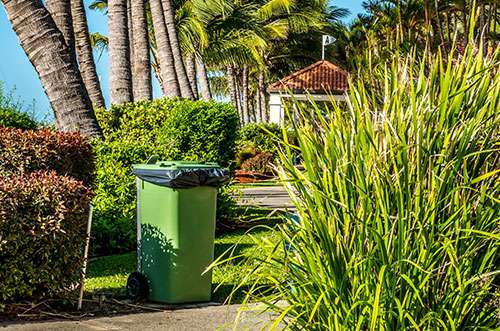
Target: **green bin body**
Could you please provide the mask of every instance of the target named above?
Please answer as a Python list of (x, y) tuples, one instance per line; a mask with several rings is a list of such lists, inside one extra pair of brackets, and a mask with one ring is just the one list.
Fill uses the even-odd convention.
[[(170, 303), (180, 303), (210, 301), (211, 297), (211, 271), (204, 273), (207, 267), (213, 262), (217, 188), (206, 186), (178, 189), (157, 185), (138, 178), (137, 182), (138, 204), (138, 269), (146, 277), (149, 287), (148, 300)], [(183, 169), (208, 168), (219, 168), (216, 164), (202, 164), (194, 162), (170, 161), (161, 161), (154, 164), (133, 165), (137, 169), (151, 169), (167, 167), (172, 170)]]

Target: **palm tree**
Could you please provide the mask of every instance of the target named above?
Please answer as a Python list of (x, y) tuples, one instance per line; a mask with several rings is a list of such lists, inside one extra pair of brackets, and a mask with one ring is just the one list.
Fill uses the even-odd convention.
[(165, 95), (168, 97), (174, 97), (181, 96), (181, 93), (174, 62), (169, 36), (165, 22), (162, 0), (150, 0), (151, 16), (154, 29), (154, 36), (158, 58), (161, 80), (164, 85), (165, 91)]
[(71, 57), (73, 62), (76, 63), (75, 44), (75, 39), (73, 29), (72, 17), (71, 8), (70, 2), (63, 0), (46, 0), (45, 5), (48, 11), (52, 17), (57, 27), (61, 32), (64, 38), (64, 40), (69, 48)]
[(111, 105), (121, 105), (133, 101), (132, 86), (132, 81), (130, 65), (130, 54), (128, 34), (127, 15), (127, 4), (126, 0), (109, 0), (108, 5), (108, 27), (109, 39), (110, 91)]
[(185, 59), (187, 75), (189, 80), (190, 86), (195, 96), (199, 95), (198, 94), (197, 84), (196, 75), (196, 65), (195, 60), (192, 54), (186, 54)]
[(146, 7), (146, 0), (133, 0), (131, 6), (134, 42), (133, 41), (134, 56), (133, 87), (134, 101), (139, 101), (145, 99), (152, 100), (152, 87), (149, 38)]
[(175, 21), (175, 17), (174, 10), (172, 5), (171, 0), (162, 0), (162, 4), (164, 13), (164, 17), (168, 34), (172, 52), (175, 66), (176, 73), (180, 88), (182, 97), (194, 99), (194, 95), (190, 85), (184, 65), (178, 39)]
[(242, 125), (250, 124), (249, 109), (249, 71), (247, 64), (243, 65), (242, 74), (242, 116), (243, 118)]
[(63, 131), (72, 131), (79, 130), (86, 137), (102, 137), (102, 133), (97, 121), (89, 98), (82, 79), (76, 65), (72, 60), (70, 49), (65, 42), (63, 36), (41, 0), (1, 0), (8, 17), (24, 51), (38, 73), (42, 85), (54, 111), (56, 127)]
[(207, 101), (212, 99), (212, 96), (209, 83), (205, 64), (203, 61), (200, 56), (195, 55), (196, 67), (198, 79), (200, 85), (201, 95), (203, 99), (207, 100)]
[(76, 44), (76, 50), (81, 74), (90, 98), (95, 107), (98, 108), (105, 107), (105, 103), (95, 65), (90, 37), (88, 29), (87, 20), (83, 0), (71, 0), (71, 13), (73, 21), (73, 27)]

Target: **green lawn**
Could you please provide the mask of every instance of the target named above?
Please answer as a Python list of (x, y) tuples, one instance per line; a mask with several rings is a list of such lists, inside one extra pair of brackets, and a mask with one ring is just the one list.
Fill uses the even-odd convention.
[[(85, 287), (86, 295), (91, 297), (103, 294), (107, 297), (121, 298), (126, 295), (125, 288), (128, 275), (136, 270), (137, 261), (135, 252), (125, 254), (99, 258), (89, 262)], [(259, 255), (251, 235), (257, 240), (278, 240), (277, 235), (264, 227), (266, 226), (273, 227), (281, 221), (279, 215), (275, 214), (269, 218), (265, 217), (271, 213), (269, 209), (250, 207), (238, 207), (237, 212), (240, 216), (240, 221), (247, 221), (249, 226), (254, 225), (262, 225), (251, 229), (240, 229), (217, 236), (215, 240), (215, 254), (216, 258), (238, 243), (233, 255), (252, 252)], [(214, 267), (213, 272), (212, 283), (213, 293), (212, 300), (218, 302), (224, 302), (233, 289), (234, 285), (238, 284), (246, 273), (245, 267), (237, 260)], [(232, 303), (241, 302), (244, 288), (233, 295)]]

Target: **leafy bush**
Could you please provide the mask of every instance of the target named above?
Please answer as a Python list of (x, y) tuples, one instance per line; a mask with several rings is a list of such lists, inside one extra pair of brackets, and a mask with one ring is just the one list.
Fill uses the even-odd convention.
[(277, 148), (278, 140), (272, 136), (280, 137), (282, 130), (280, 126), (274, 123), (251, 123), (240, 129), (239, 134), (239, 139), (244, 142), (252, 142), (252, 147), (259, 150), (263, 153), (269, 153), (276, 157), (277, 157)]
[(4, 90), (2, 82), (0, 82), (0, 127), (3, 126), (11, 128), (28, 129), (37, 129), (37, 123), (34, 119), (32, 114), (28, 114), (28, 112), (23, 109), (23, 104), (18, 101), (14, 101), (14, 95), (13, 91), (7, 92)]
[(81, 181), (87, 186), (91, 186), (94, 175), (94, 160), (92, 147), (87, 139), (78, 133), (70, 133), (52, 132), (48, 130), (31, 130), (11, 129), (0, 126), (0, 178), (8, 178), (12, 176), (21, 176), (30, 174), (39, 170), (53, 170), (59, 175), (67, 175)]
[[(104, 142), (94, 141), (94, 150), (96, 154), (96, 185), (94, 238), (92, 242), (94, 254), (106, 254), (131, 250), (136, 247), (136, 180), (131, 171), (131, 165), (145, 162), (153, 154), (159, 155), (161, 160), (189, 160), (218, 162), (223, 167), (228, 167), (235, 157), (235, 143), (238, 125), (238, 114), (227, 104), (179, 99), (159, 99), (152, 101), (143, 101), (122, 106), (113, 106), (110, 111), (102, 109), (96, 112), (106, 138)], [(220, 199), (219, 211), (225, 207), (221, 204), (228, 199)]]
[(24, 177), (13, 177), (0, 179), (0, 262), (0, 298), (5, 302), (17, 300), (38, 299), (67, 295), (69, 290), (81, 280), (81, 272), (86, 231), (86, 223), (91, 192), (79, 182), (69, 177), (57, 176), (55, 172), (40, 171)]
[(240, 142), (237, 154), (236, 155), (236, 168), (241, 168), (242, 164), (247, 160), (261, 153), (261, 151), (257, 149), (254, 148), (252, 143), (247, 141), (243, 143), (241, 142)]
[(274, 159), (271, 154), (267, 153), (260, 153), (255, 156), (246, 160), (241, 167), (242, 170), (250, 172), (255, 172), (263, 174), (267, 174), (272, 175), (273, 173), (272, 168), (272, 163)]
[[(396, 58), (371, 76), (377, 84), (368, 86), (361, 80), (350, 86), (349, 111), (345, 114), (335, 102), (325, 118), (317, 108), (311, 112), (299, 108), (305, 120), (301, 127), (295, 126), (305, 171), (298, 171), (291, 162), (294, 147), (288, 145), (281, 157), (281, 176), (297, 208), (298, 224), (291, 222), (280, 230), (281, 240), (277, 242), (254, 241), (267, 254), (267, 258), (248, 256), (249, 274), (258, 278), (245, 299), (261, 301), (293, 330), (492, 330), (498, 327), (498, 292), (500, 256), (500, 111), (500, 73), (496, 68), (499, 50), (490, 62), (473, 55), (471, 45), (459, 62), (451, 56), (445, 63), (440, 59), (420, 65), (415, 59)], [(268, 289), (256, 285), (267, 281), (274, 285)], [(252, 260), (260, 262), (259, 267), (252, 267)], [(275, 305), (284, 299), (287, 305)], [(270, 264), (276, 268), (266, 271)]]

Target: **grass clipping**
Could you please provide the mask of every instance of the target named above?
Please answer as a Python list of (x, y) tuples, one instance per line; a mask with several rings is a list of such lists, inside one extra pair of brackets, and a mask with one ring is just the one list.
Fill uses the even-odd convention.
[[(326, 110), (315, 106), (307, 109), (297, 102), (297, 108), (303, 120), (292, 124), (299, 143), (298, 149), (286, 144), (281, 154), (280, 176), (297, 208), (298, 223), (291, 221), (279, 230), (279, 242), (264, 241), (258, 243), (263, 254), (246, 256), (249, 272), (257, 277), (244, 302), (259, 301), (278, 316), (262, 327), (267, 329), (288, 328), (295, 330), (472, 330), (497, 328), (498, 319), (499, 250), (500, 240), (500, 79), (498, 50), (489, 61), (474, 55), (470, 46), (463, 58), (452, 55), (446, 62), (439, 56), (430, 63), (398, 58), (373, 71), (370, 81), (358, 80), (350, 86), (350, 94), (346, 104), (331, 103)], [(298, 171), (292, 164), (293, 154), (300, 152), (305, 171)], [(287, 131), (283, 130), (283, 142), (287, 141)]]

